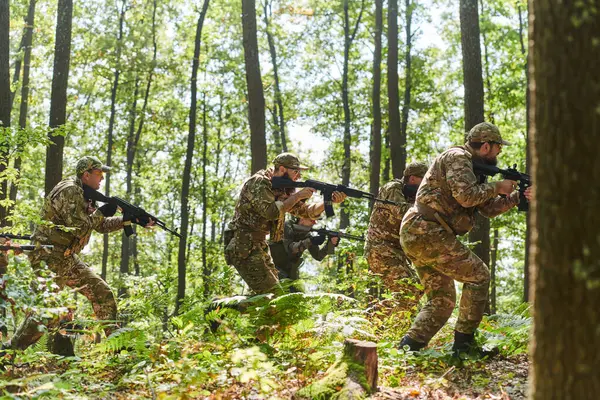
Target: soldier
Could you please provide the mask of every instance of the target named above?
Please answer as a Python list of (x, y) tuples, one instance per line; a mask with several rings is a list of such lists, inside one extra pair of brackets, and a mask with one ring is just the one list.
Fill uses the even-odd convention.
[[(315, 224), (316, 220), (309, 218), (299, 218), (293, 221), (289, 220), (285, 222), (283, 240), (279, 242), (271, 242), (269, 245), (273, 260), (278, 272), (279, 279), (284, 279), (299, 280), (299, 268), (303, 262), (303, 254), (307, 249), (314, 260), (321, 261), (328, 255), (334, 254), (339, 241), (339, 237), (330, 237), (326, 244), (320, 248), (326, 239), (326, 235), (322, 234), (313, 236), (309, 234), (311, 229)], [(290, 291), (299, 291), (294, 286)]]
[[(108, 203), (96, 209), (95, 203), (83, 197), (83, 184), (97, 190), (105, 174), (110, 168), (94, 157), (86, 156), (77, 161), (76, 176), (62, 180), (52, 190), (46, 198), (42, 211), (42, 218), (52, 224), (41, 224), (36, 226), (32, 238), (33, 243), (53, 245), (53, 250), (49, 252), (42, 249), (32, 251), (29, 256), (33, 269), (39, 269), (42, 260), (56, 276), (56, 282), (60, 288), (68, 287), (75, 288), (90, 301), (97, 319), (112, 321), (116, 320), (117, 310), (115, 296), (106, 282), (93, 272), (89, 266), (79, 259), (78, 255), (88, 242), (93, 230), (102, 233), (117, 231), (124, 227), (123, 217), (114, 217), (117, 207)], [(40, 317), (30, 314), (26, 318), (13, 337), (9, 345), (11, 349), (24, 349), (33, 344), (44, 334), (40, 324), (49, 328), (55, 327), (59, 322), (57, 317), (45, 322)], [(106, 325), (105, 332), (107, 336), (113, 331), (114, 327)], [(60, 225), (69, 228), (69, 230), (60, 229)], [(152, 220), (147, 226), (154, 225)], [(129, 223), (137, 221), (125, 221)]]
[[(257, 294), (272, 292), (279, 281), (277, 271), (273, 263), (265, 237), (269, 235), (272, 242), (282, 241), (285, 214), (289, 213), (295, 216), (316, 219), (324, 211), (324, 202), (308, 205), (304, 201), (312, 196), (315, 190), (311, 188), (304, 188), (297, 192), (281, 189), (273, 189), (271, 185), (271, 177), (286, 177), (295, 181), (301, 178), (301, 171), (309, 168), (301, 165), (297, 157), (290, 153), (281, 153), (273, 161), (274, 169), (258, 171), (243, 184), (233, 219), (228, 226), (225, 241), (225, 257), (228, 264), (233, 265), (253, 292)], [(344, 193), (333, 192), (333, 203), (341, 203), (346, 197)]]
[(367, 233), (365, 247), (365, 256), (368, 262), (370, 271), (381, 276), (386, 287), (400, 297), (399, 301), (396, 306), (404, 310), (409, 310), (417, 305), (422, 293), (415, 285), (418, 281), (417, 275), (405, 255), (400, 244), (399, 232), (402, 219), (407, 210), (412, 206), (417, 189), (427, 171), (427, 164), (419, 162), (413, 162), (406, 166), (402, 179), (395, 179), (389, 182), (381, 188), (378, 194), (378, 198), (394, 201), (397, 205), (384, 204), (376, 202), (373, 206)]
[[(426, 174), (418, 191), (415, 204), (404, 216), (400, 232), (401, 244), (416, 269), (424, 288), (428, 300), (417, 316), (400, 345), (408, 345), (412, 352), (423, 348), (448, 320), (455, 305), (455, 280), (464, 283), (457, 322), (455, 328), (453, 351), (456, 356), (465, 351), (481, 356), (486, 354), (475, 345), (474, 334), (481, 321), (487, 301), (490, 278), (488, 267), (466, 246), (457, 239), (457, 235), (463, 235), (472, 230), (477, 212), (488, 218), (502, 214), (519, 203), (519, 195), (516, 182), (509, 180), (488, 183), (474, 174), (472, 162), (477, 162), (495, 165), (504, 145), (510, 144), (503, 140), (497, 127), (489, 123), (483, 122), (473, 127), (468, 134), (465, 145), (450, 148), (437, 157)], [(524, 196), (530, 197), (529, 189)]]

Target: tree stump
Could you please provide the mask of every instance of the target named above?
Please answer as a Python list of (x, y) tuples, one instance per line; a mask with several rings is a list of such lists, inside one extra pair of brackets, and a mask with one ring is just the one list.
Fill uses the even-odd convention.
[(293, 397), (298, 400), (309, 399), (329, 399), (348, 400), (361, 399), (366, 397), (377, 390), (378, 368), (377, 348), (375, 343), (353, 339), (346, 339), (344, 343), (344, 350), (341, 358), (329, 368), (324, 377), (320, 380), (300, 390)]

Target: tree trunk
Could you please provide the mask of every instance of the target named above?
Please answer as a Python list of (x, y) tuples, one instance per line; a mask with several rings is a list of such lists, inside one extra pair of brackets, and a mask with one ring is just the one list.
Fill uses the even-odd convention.
[[(523, 302), (529, 302), (530, 281), (530, 256), (531, 234), (531, 213), (526, 213), (526, 226), (525, 249), (524, 275), (523, 284)], [(529, 84), (528, 61), (525, 62), (525, 71), (527, 87), (526, 92), (526, 173), (531, 175), (531, 159), (530, 128), (530, 91), (528, 90)], [(518, 5), (519, 21), (519, 35), (521, 47), (521, 53), (527, 61), (527, 55), (525, 46), (523, 18), (522, 17), (520, 4)]]
[[(196, 129), (197, 87), (197, 77), (199, 66), (199, 61), (203, 23), (209, 4), (209, 0), (204, 0), (203, 6), (197, 22), (195, 41), (194, 56), (192, 64), (191, 91), (191, 99), (189, 123), (189, 130), (185, 162), (182, 180), (181, 205), (181, 237), (179, 242), (178, 263), (178, 287), (174, 314), (178, 315), (181, 306), (185, 297), (186, 273), (186, 252), (188, 236), (189, 214), (189, 194), (191, 170), (194, 152)], [(264, 115), (263, 117), (263, 129), (264, 127)], [(263, 140), (264, 138), (264, 128), (263, 130)]]
[(390, 154), (392, 174), (394, 178), (398, 178), (402, 177), (404, 168), (406, 161), (406, 143), (402, 141), (399, 105), (398, 61), (398, 0), (389, 0), (388, 5), (388, 49), (387, 66), (388, 88), (388, 103), (389, 125)]
[[(375, 0), (375, 28), (374, 32), (375, 38), (375, 46), (373, 62), (373, 80), (372, 101), (373, 119), (371, 135), (371, 146), (370, 162), (371, 166), (370, 177), (370, 193), (378, 193), (380, 184), (381, 162), (381, 101), (380, 97), (381, 93), (381, 73), (382, 29), (383, 0)], [(369, 207), (372, 208), (372, 202)]]
[(490, 273), (491, 279), (490, 306), (490, 314), (497, 314), (497, 299), (496, 278), (497, 272), (497, 260), (499, 241), (499, 229), (495, 227), (494, 232), (493, 246), (491, 252)]
[(65, 139), (64, 132), (56, 132), (56, 129), (62, 127), (66, 121), (67, 91), (70, 62), (70, 54), (72, 23), (73, 0), (58, 0), (56, 34), (52, 87), (50, 105), (49, 132), (48, 136), (51, 142), (46, 149), (45, 192), (47, 195), (57, 183), (62, 179), (63, 161), (63, 151)]
[(274, 93), (276, 105), (274, 108), (274, 120), (279, 122), (277, 124), (279, 131), (279, 136), (281, 139), (281, 145), (284, 153), (288, 151), (285, 129), (284, 109), (283, 108), (282, 98), (279, 81), (278, 71), (277, 56), (273, 36), (270, 29), (270, 19), (272, 14), (271, 9), (271, 4), (269, 0), (265, 0), (263, 7), (264, 13), (263, 17), (266, 26), (266, 30), (274, 76)]
[(347, 338), (344, 342), (344, 351), (341, 359), (329, 368), (325, 376), (320, 380), (300, 390), (295, 394), (294, 399), (312, 399), (331, 398), (331, 393), (335, 393), (335, 398), (340, 400), (361, 399), (377, 391), (378, 367), (377, 347), (376, 343)]
[(206, 168), (208, 161), (207, 151), (208, 149), (208, 137), (207, 114), (206, 94), (204, 94), (203, 99), (203, 144), (202, 167), (202, 237), (202, 242), (201, 246), (202, 254), (203, 278), (204, 287), (203, 288), (204, 296), (208, 297), (210, 291), (209, 282), (211, 271), (207, 263), (207, 253), (206, 234), (208, 217), (207, 216), (208, 209), (207, 204), (207, 184), (208, 186)]
[[(31, 56), (33, 37), (33, 32), (35, 12), (36, 0), (30, 0), (28, 12), (26, 19), (26, 24), (23, 42), (24, 55), (23, 62), (23, 74), (21, 88), (21, 98), (19, 116), (19, 128), (24, 130), (27, 126), (28, 105), (29, 97), (29, 84), (30, 78)], [(10, 188), (10, 204), (13, 205), (17, 198), (18, 186), (18, 181), (13, 181)], [(17, 154), (14, 160), (13, 167), (19, 175), (20, 173), (22, 159), (20, 155), (22, 149), (18, 149)]]
[[(109, 122), (107, 144), (107, 165), (112, 165), (112, 153), (114, 142), (113, 134), (116, 111), (116, 100), (121, 70), (120, 59), (122, 48), (123, 29), (126, 7), (126, 0), (123, 0), (122, 6), (119, 12), (119, 27), (117, 39), (116, 54), (116, 63), (111, 91), (111, 104)], [(101, 278), (106, 280), (109, 249), (109, 239), (108, 234), (103, 234), (103, 248), (101, 274)], [(109, 170), (106, 174), (106, 176), (104, 188), (106, 196), (110, 196), (111, 174)]]
[[(8, 148), (3, 145), (1, 138), (9, 138), (8, 130), (11, 124), (11, 108), (10, 104), (11, 100), (10, 65), (10, 9), (8, 0), (0, 0), (0, 130), (1, 133), (0, 138), (0, 175), (8, 166)], [(4, 200), (7, 195), (8, 183), (7, 179), (0, 182), (0, 200)], [(6, 225), (7, 208), (0, 205), (0, 226)], [(1, 130), (7, 129), (6, 134)]]
[[(596, 399), (600, 390), (600, 314), (598, 306), (600, 302), (600, 216), (597, 210), (600, 194), (597, 183), (600, 179), (600, 159), (597, 155), (600, 138), (600, 115), (598, 107), (600, 96), (600, 25), (597, 20), (597, 2), (560, 2), (544, 0), (531, 0), (530, 7), (529, 57), (532, 151), (532, 164), (535, 198), (532, 205), (532, 246), (531, 251), (533, 291), (534, 339), (532, 347), (531, 399)], [(574, 199), (578, 206), (574, 210)]]
[[(137, 101), (139, 93), (139, 78), (136, 72), (135, 85), (132, 103), (130, 110), (129, 123), (129, 129), (127, 141), (126, 153), (126, 198), (130, 200), (132, 191), (132, 179), (133, 157), (134, 153), (133, 148), (133, 144), (135, 128), (135, 124), (137, 113)], [(122, 240), (121, 251), (120, 268), (119, 270), (121, 279), (124, 279), (129, 273), (129, 261), (131, 253), (132, 243), (137, 228), (132, 225), (134, 235), (128, 237), (123, 230), (121, 236)], [(118, 291), (120, 297), (126, 295), (126, 289), (122, 281)]]
[[(343, 6), (344, 12), (344, 54), (342, 84), (342, 96), (344, 115), (344, 135), (343, 139), (344, 159), (342, 170), (342, 184), (347, 186), (350, 184), (351, 168), (351, 116), (350, 103), (348, 90), (349, 60), (349, 55), (351, 46), (356, 36), (364, 8), (364, 0), (362, 1), (359, 15), (352, 31), (351, 30), (349, 18), (349, 0), (344, 0)], [(344, 229), (349, 226), (349, 214), (346, 203), (341, 203), (340, 229)]]
[(401, 162), (402, 172), (406, 165), (406, 151), (405, 147), (407, 142), (407, 130), (410, 107), (411, 107), (412, 72), (411, 65), (412, 57), (411, 53), (412, 47), (412, 32), (411, 30), (413, 7), (410, 0), (405, 0), (406, 18), (406, 25), (405, 29), (406, 33), (405, 66), (405, 86), (400, 135), (400, 141), (403, 145), (404, 154), (402, 153), (404, 158)]
[(251, 155), (252, 157), (251, 168), (252, 173), (267, 167), (267, 156), (265, 132), (265, 103), (260, 69), (258, 48), (255, 4), (255, 0), (242, 0), (242, 12), (243, 42), (248, 93), (248, 103), (249, 121), (251, 137)]
[[(462, 46), (464, 90), (465, 95), (464, 106), (465, 132), (467, 132), (475, 125), (484, 121), (484, 98), (479, 27), (478, 10), (478, 0), (460, 0), (460, 9), (461, 41)], [(475, 227), (469, 234), (469, 241), (477, 243), (474, 248), (474, 253), (481, 258), (485, 264), (489, 266), (490, 256), (490, 220), (479, 215), (476, 219)]]

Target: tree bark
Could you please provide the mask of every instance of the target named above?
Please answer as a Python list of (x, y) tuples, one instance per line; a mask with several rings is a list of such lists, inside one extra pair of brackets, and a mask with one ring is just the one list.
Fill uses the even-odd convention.
[(62, 179), (63, 161), (63, 152), (65, 139), (64, 132), (57, 134), (56, 129), (64, 126), (66, 119), (67, 93), (68, 79), (70, 63), (70, 54), (72, 23), (73, 0), (58, 0), (56, 35), (54, 62), (51, 97), (49, 125), (50, 130), (48, 136), (51, 142), (46, 151), (45, 192), (47, 195), (57, 183)]
[[(27, 126), (27, 122), (29, 95), (29, 88), (32, 46), (33, 40), (33, 33), (35, 13), (36, 0), (30, 0), (28, 12), (25, 23), (26, 24), (23, 42), (24, 55), (23, 62), (23, 74), (21, 88), (21, 97), (19, 115), (19, 128), (24, 130)], [(15, 181), (11, 184), (9, 197), (11, 201), (12, 206), (16, 200), (18, 189), (18, 181)], [(17, 154), (14, 160), (13, 167), (19, 175), (22, 164), (22, 159), (20, 155), (22, 149), (18, 149)]]
[(402, 115), (400, 135), (400, 141), (404, 147), (404, 160), (401, 162), (402, 172), (406, 165), (406, 151), (405, 147), (407, 142), (407, 130), (409, 115), (411, 104), (412, 74), (412, 70), (411, 66), (412, 60), (412, 56), (411, 52), (412, 48), (412, 32), (411, 28), (412, 22), (413, 7), (410, 0), (405, 0), (406, 15), (405, 18), (406, 25), (405, 30), (406, 34), (405, 65), (405, 82), (404, 99), (402, 111)]
[[(600, 115), (598, 107), (600, 96), (600, 31), (597, 2), (560, 2), (544, 0), (531, 0), (530, 5), (529, 65), (532, 166), (535, 198), (532, 205), (532, 242), (531, 251), (534, 319), (530, 399), (596, 399), (600, 390), (600, 333), (600, 314), (598, 306), (600, 302), (600, 217), (596, 205), (600, 203), (600, 194), (597, 183), (600, 178), (600, 159), (597, 154), (600, 137)], [(578, 205), (574, 210), (574, 198)]]
[(490, 270), (491, 287), (490, 296), (490, 314), (497, 314), (497, 290), (496, 286), (497, 264), (497, 260), (499, 240), (499, 228), (494, 229), (494, 234), (493, 245), (491, 253)]
[[(191, 99), (189, 123), (189, 130), (185, 162), (182, 180), (181, 205), (181, 237), (179, 242), (178, 263), (178, 285), (174, 315), (178, 315), (181, 306), (185, 297), (186, 275), (186, 252), (188, 236), (189, 216), (189, 194), (191, 170), (194, 152), (196, 129), (197, 95), (197, 79), (199, 64), (203, 23), (209, 4), (209, 0), (205, 0), (197, 22), (195, 41), (194, 56), (192, 64), (191, 91)], [(264, 128), (263, 130), (263, 139), (264, 137)]]
[[(7, 146), (3, 146), (3, 138), (9, 138), (8, 130), (11, 125), (11, 104), (10, 61), (10, 11), (9, 0), (0, 0), (0, 133), (0, 175), (8, 166), (8, 150)], [(4, 199), (7, 195), (8, 184), (8, 180), (3, 180), (0, 184), (0, 199)], [(0, 205), (0, 226), (6, 225), (7, 208)], [(7, 129), (6, 133), (1, 131)]]
[[(107, 141), (107, 165), (112, 165), (112, 152), (114, 144), (113, 134), (116, 111), (116, 100), (121, 70), (120, 60), (122, 48), (123, 29), (126, 9), (126, 0), (123, 0), (121, 8), (119, 12), (119, 25), (117, 38), (116, 55), (115, 54), (116, 64), (113, 79), (113, 84), (111, 90), (111, 103)], [(103, 248), (101, 274), (101, 279), (106, 280), (109, 248), (109, 239), (108, 234), (103, 234)], [(106, 175), (104, 188), (106, 196), (110, 196), (111, 171), (108, 171)]]
[(406, 161), (406, 143), (402, 141), (399, 101), (398, 62), (398, 0), (389, 0), (388, 5), (388, 49), (387, 66), (388, 88), (388, 104), (389, 124), (388, 129), (389, 133), (391, 168), (393, 177), (398, 178), (402, 177)]
[(263, 16), (266, 27), (266, 31), (270, 54), (273, 67), (274, 81), (274, 93), (276, 105), (274, 108), (274, 120), (276, 120), (279, 131), (279, 136), (281, 139), (281, 145), (284, 153), (288, 151), (285, 129), (285, 124), (283, 104), (279, 80), (277, 59), (277, 55), (274, 40), (270, 28), (270, 19), (272, 14), (271, 9), (271, 3), (269, 0), (265, 0), (263, 8), (264, 12)]
[[(524, 275), (523, 284), (523, 302), (529, 302), (530, 282), (530, 257), (531, 235), (531, 213), (526, 213), (526, 226), (525, 249)], [(529, 84), (528, 61), (525, 61), (525, 67), (526, 83), (527, 87), (526, 92), (526, 173), (531, 175), (531, 159), (530, 128), (530, 97)], [(519, 35), (521, 47), (521, 53), (525, 58), (527, 60), (527, 55), (525, 45), (523, 20), (520, 5), (518, 6), (519, 20)]]
[[(342, 170), (342, 184), (348, 186), (350, 182), (351, 170), (351, 115), (349, 95), (348, 91), (349, 59), (350, 48), (356, 36), (364, 8), (364, 0), (362, 1), (360, 12), (353, 29), (351, 29), (349, 18), (349, 0), (344, 0), (343, 6), (344, 14), (344, 55), (342, 81), (342, 96), (344, 115), (344, 135), (343, 139), (344, 159)], [(346, 203), (341, 203), (340, 229), (345, 229), (349, 224), (349, 214)]]
[(251, 139), (251, 155), (252, 157), (251, 168), (252, 173), (267, 167), (267, 156), (265, 130), (265, 103), (261, 76), (258, 50), (256, 17), (255, 4), (255, 0), (242, 0), (242, 15), (243, 41), (246, 75), (246, 79), (248, 91), (248, 110)]
[[(460, 9), (461, 41), (462, 46), (464, 90), (465, 95), (464, 106), (465, 132), (469, 131), (474, 125), (484, 121), (484, 97), (480, 41), (480, 35), (478, 11), (478, 0), (460, 0)], [(477, 243), (474, 248), (474, 252), (488, 266), (490, 261), (490, 220), (479, 215), (476, 219), (475, 227), (469, 234), (469, 241)]]
[[(371, 135), (371, 148), (370, 161), (371, 166), (370, 177), (370, 192), (375, 194), (379, 192), (381, 167), (381, 79), (382, 34), (383, 26), (382, 20), (383, 10), (383, 0), (375, 0), (375, 28), (374, 32), (375, 40), (375, 46), (373, 62), (373, 79), (372, 102), (373, 121)], [(371, 202), (370, 210), (373, 204)]]

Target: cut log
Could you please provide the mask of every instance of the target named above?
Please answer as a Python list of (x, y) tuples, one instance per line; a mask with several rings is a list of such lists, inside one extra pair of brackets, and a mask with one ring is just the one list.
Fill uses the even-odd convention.
[(294, 399), (300, 400), (309, 399), (332, 399), (347, 400), (362, 399), (377, 390), (378, 366), (377, 345), (372, 342), (353, 339), (345, 339), (342, 358), (330, 367), (322, 379), (300, 390), (295, 394)]

